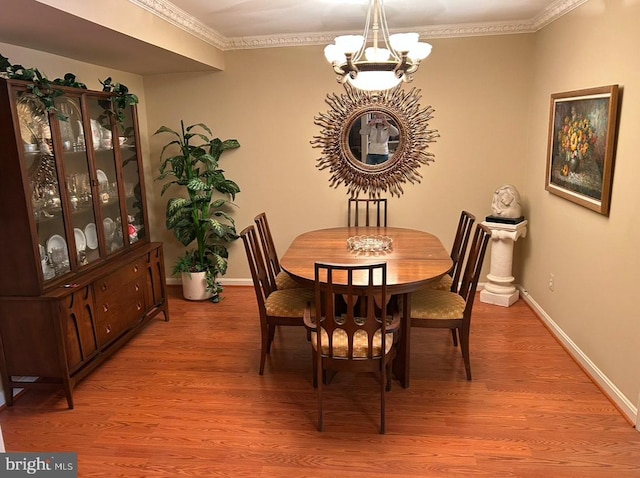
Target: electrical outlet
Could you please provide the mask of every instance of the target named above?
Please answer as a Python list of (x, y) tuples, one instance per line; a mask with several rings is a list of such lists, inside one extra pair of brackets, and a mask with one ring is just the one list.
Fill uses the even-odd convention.
[(555, 277), (553, 273), (550, 273), (549, 275), (549, 279), (548, 286), (549, 290), (553, 292), (554, 291), (555, 281)]

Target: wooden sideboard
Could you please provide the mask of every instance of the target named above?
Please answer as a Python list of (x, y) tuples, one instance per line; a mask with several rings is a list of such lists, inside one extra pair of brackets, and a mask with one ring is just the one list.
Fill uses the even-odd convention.
[[(76, 383), (112, 354), (134, 335), (151, 319), (161, 313), (169, 320), (166, 297), (162, 244), (150, 243), (93, 272), (76, 278), (77, 282), (62, 285), (38, 297), (0, 297), (0, 355), (3, 359), (0, 370), (7, 406), (13, 406), (13, 389), (57, 384), (64, 389), (69, 408), (73, 408), (73, 389)], [(20, 377), (38, 377), (35, 382), (21, 380)]]
[(161, 312), (168, 321), (162, 244), (150, 240), (137, 111), (134, 104), (121, 109), (113, 93), (60, 86), (55, 101), (57, 112), (48, 110), (26, 81), (0, 79), (0, 223), (3, 227), (0, 239), (0, 375), (7, 405), (13, 405), (13, 390), (52, 384), (64, 388), (69, 407), (73, 408), (72, 392), (75, 384), (119, 348), (147, 322)]

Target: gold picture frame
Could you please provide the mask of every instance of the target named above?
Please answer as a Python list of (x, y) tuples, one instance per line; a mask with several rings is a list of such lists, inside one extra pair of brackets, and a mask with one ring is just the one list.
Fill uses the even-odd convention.
[(618, 84), (594, 88), (551, 94), (545, 189), (551, 193), (604, 215), (609, 215), (611, 194), (618, 109)]

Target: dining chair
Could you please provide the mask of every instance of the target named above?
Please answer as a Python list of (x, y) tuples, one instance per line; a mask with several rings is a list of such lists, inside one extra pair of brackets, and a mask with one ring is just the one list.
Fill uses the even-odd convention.
[(301, 284), (297, 282), (285, 271), (281, 269), (278, 256), (265, 212), (262, 212), (255, 217), (254, 221), (258, 230), (264, 255), (267, 262), (267, 272), (270, 276), (270, 280), (275, 283), (277, 289), (281, 290), (301, 287)]
[(315, 263), (314, 295), (318, 319), (310, 305), (305, 310), (304, 321), (311, 334), (313, 366), (313, 385), (317, 388), (318, 410), (318, 430), (323, 431), (323, 386), (328, 372), (347, 370), (359, 372), (366, 371), (380, 374), (380, 433), (385, 433), (385, 391), (391, 388), (391, 366), (396, 353), (395, 343), (400, 325), (400, 315), (396, 312), (389, 315), (386, 307), (378, 308), (373, 297), (379, 296), (382, 304), (387, 304), (386, 282), (387, 268), (385, 263), (352, 265)]
[(450, 254), (453, 265), (450, 271), (446, 274), (437, 282), (430, 285), (431, 288), (446, 291), (457, 292), (459, 284), (464, 259), (473, 225), (475, 221), (475, 215), (463, 210), (460, 215), (458, 224)]
[(481, 271), (488, 242), (491, 236), (491, 231), (484, 224), (477, 224), (475, 230), (464, 270), (460, 287), (457, 292), (429, 289), (422, 289), (411, 294), (411, 311), (410, 315), (412, 328), (450, 328), (453, 334), (459, 335), (461, 350), (465, 365), (467, 380), (472, 380), (470, 364), (469, 339), (472, 310), (479, 277)]
[[(465, 256), (472, 227), (475, 221), (475, 216), (468, 212), (463, 210), (460, 215), (450, 255), (453, 264), (451, 269), (439, 280), (433, 283), (430, 283), (425, 286), (426, 289), (434, 289), (444, 291), (457, 292), (460, 282), (460, 277), (462, 270), (463, 261)], [(452, 328), (451, 332), (454, 346), (458, 346), (458, 335), (456, 330)]]
[(367, 199), (349, 198), (348, 203), (348, 227), (368, 226), (387, 227), (387, 198)]
[(259, 374), (263, 375), (267, 353), (269, 355), (277, 326), (304, 326), (303, 316), (309, 302), (313, 303), (313, 291), (309, 288), (302, 288), (277, 290), (275, 284), (270, 278), (261, 250), (255, 226), (251, 225), (241, 231), (240, 235), (244, 244), (251, 273), (259, 310), (261, 335), (261, 349)]

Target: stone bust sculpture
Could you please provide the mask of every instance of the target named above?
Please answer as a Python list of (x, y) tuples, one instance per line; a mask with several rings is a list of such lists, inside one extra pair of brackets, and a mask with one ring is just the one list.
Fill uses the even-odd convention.
[(494, 192), (492, 203), (492, 215), (494, 216), (506, 218), (518, 218), (522, 216), (522, 211), (520, 201), (520, 195), (517, 189), (511, 185), (503, 185)]

